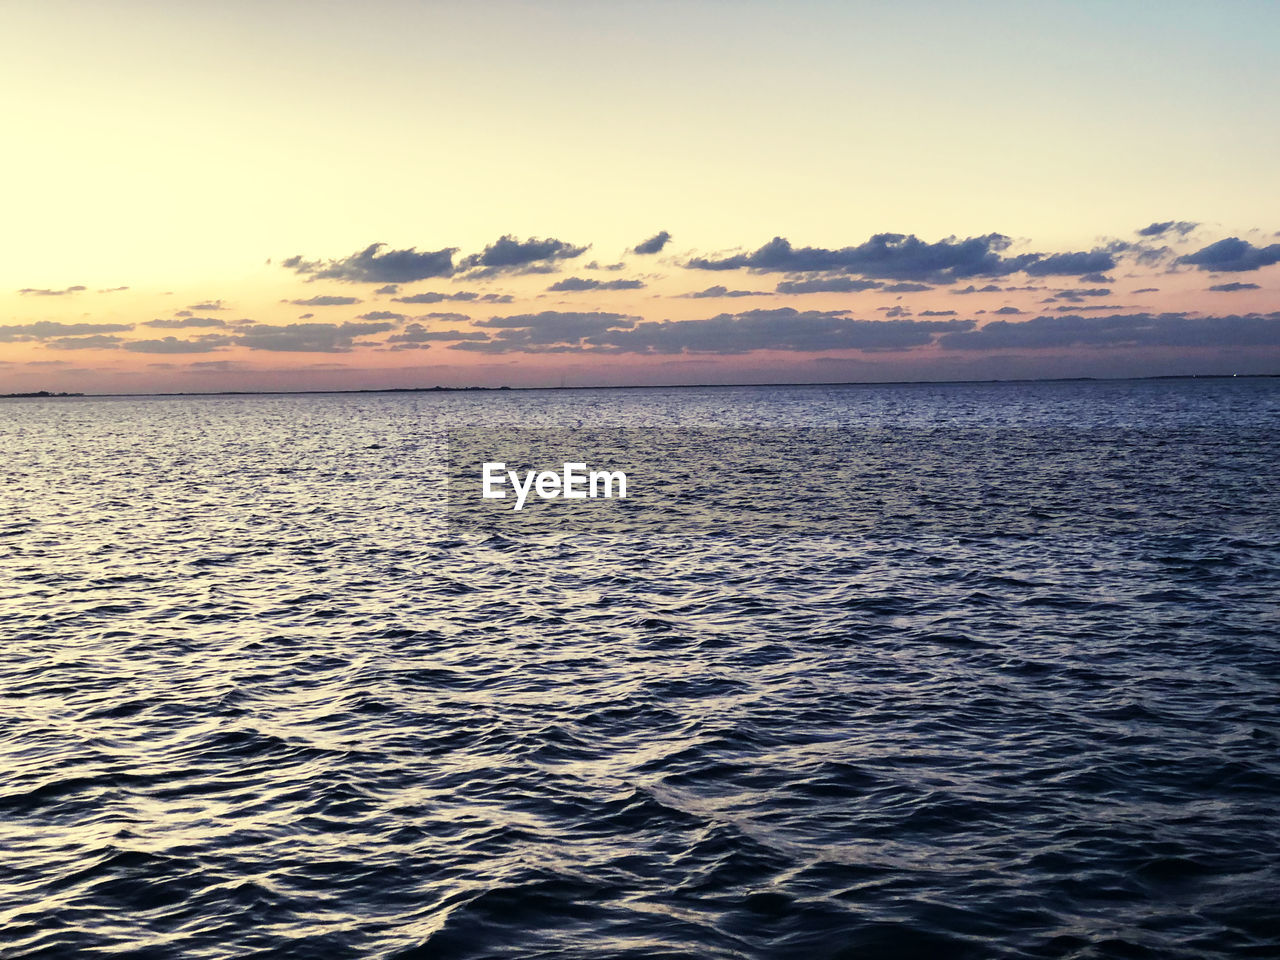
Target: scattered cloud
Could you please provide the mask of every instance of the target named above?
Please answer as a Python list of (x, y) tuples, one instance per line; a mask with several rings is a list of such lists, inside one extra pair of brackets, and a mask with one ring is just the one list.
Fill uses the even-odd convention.
[(1259, 285), (1254, 283), (1236, 282), (1225, 283), (1212, 285), (1207, 289), (1212, 292), (1235, 292), (1262, 289)]
[(1196, 222), (1180, 221), (1172, 221), (1154, 222), (1145, 227), (1138, 229), (1135, 234), (1144, 237), (1151, 238), (1160, 237), (1170, 233), (1184, 236), (1200, 225)]
[(126, 351), (154, 354), (182, 354), (205, 353), (234, 344), (236, 338), (228, 335), (208, 334), (187, 341), (170, 335), (160, 339), (127, 341), (120, 344)]
[(288, 302), (294, 305), (309, 307), (342, 306), (352, 305), (362, 302), (359, 298), (337, 295), (320, 295), (305, 299), (295, 299)]
[(20, 295), (29, 296), (37, 296), (44, 297), (69, 295), (85, 291), (87, 288), (81, 284), (60, 289), (38, 288), (23, 288), (17, 291)]
[(706, 320), (659, 321), (635, 322), (634, 318), (605, 314), (578, 315), (569, 324), (542, 314), (499, 318), (506, 327), (490, 341), (455, 344), (454, 349), (491, 353), (520, 352), (556, 352), (735, 355), (758, 350), (802, 351), (851, 350), (903, 350), (926, 344), (941, 332), (971, 329), (972, 320), (858, 320), (849, 318), (845, 311), (798, 311), (790, 307), (721, 314)]
[(671, 235), (667, 230), (662, 230), (653, 236), (637, 245), (633, 249), (633, 253), (641, 255), (649, 255), (659, 253), (667, 244), (671, 240)]
[(778, 236), (753, 252), (718, 258), (695, 257), (686, 264), (689, 268), (705, 270), (747, 269), (756, 272), (806, 273), (811, 272), (856, 274), (865, 277), (929, 283), (943, 283), (970, 276), (1004, 276), (1021, 270), (1035, 276), (1082, 274), (1114, 268), (1114, 253), (1126, 246), (1121, 243), (1094, 251), (1051, 254), (1032, 253), (1004, 256), (1012, 241), (999, 233), (964, 239), (948, 238), (931, 244), (912, 235), (881, 233), (859, 245), (838, 249), (794, 248), (787, 239)]
[(678, 295), (678, 298), (691, 299), (737, 298), (755, 296), (769, 296), (768, 291), (731, 290), (723, 285), (715, 285), (702, 290)]
[(514, 297), (508, 294), (482, 294), (472, 291), (457, 291), (452, 293), (430, 292), (425, 292), (402, 297), (393, 297), (394, 302), (410, 304), (431, 304), (448, 301), (495, 303), (513, 303)]
[(1177, 263), (1189, 264), (1206, 271), (1241, 272), (1254, 270), (1280, 262), (1280, 243), (1259, 247), (1235, 237), (1230, 237), (1211, 244), (1193, 253), (1178, 258)]
[(394, 328), (394, 324), (382, 322), (367, 322), (359, 323), (348, 322), (340, 324), (326, 323), (299, 323), (277, 326), (262, 324), (251, 324), (236, 338), (235, 342), (252, 350), (294, 352), (347, 352), (353, 348), (355, 338), (388, 331)]
[(1115, 253), (1119, 250), (1098, 248), (1091, 251), (1050, 254), (1025, 265), (1022, 269), (1030, 276), (1064, 276), (1088, 274), (1112, 269), (1116, 266)]
[(946, 333), (938, 341), (945, 349), (978, 350), (1013, 348), (1028, 349), (1087, 347), (1187, 347), (1280, 346), (1280, 315), (1191, 316), (1180, 313), (1154, 314), (1142, 313), (1084, 316), (1077, 313), (1057, 316), (1043, 315), (1021, 322), (993, 321), (977, 330)]
[(1078, 313), (1088, 311), (1098, 312), (1105, 311), (1115, 311), (1122, 308), (1114, 304), (1091, 304), (1087, 305), (1075, 304), (1068, 305), (1060, 305), (1053, 308), (1057, 313)]
[[(856, 279), (845, 277), (821, 278), (778, 282), (776, 292), (783, 294), (804, 294), (834, 292), (849, 293), (881, 288), (883, 284), (879, 281)], [(927, 285), (919, 285), (918, 289), (928, 289)]]
[(535, 314), (520, 314), (502, 317), (495, 316), (476, 322), (476, 326), (496, 329), (495, 339), (510, 345), (540, 345), (576, 342), (587, 336), (615, 328), (633, 326), (638, 318), (614, 312), (543, 311)]
[(605, 291), (638, 289), (645, 287), (644, 281), (634, 279), (622, 279), (603, 281), (588, 278), (570, 277), (557, 282), (546, 288), (550, 292)]
[(311, 280), (335, 280), (343, 282), (390, 284), (406, 283), (437, 277), (448, 277), (454, 273), (453, 257), (458, 248), (444, 248), (439, 250), (419, 252), (416, 248), (382, 251), (386, 244), (374, 243), (362, 250), (338, 260), (305, 260), (299, 255), (282, 261), (282, 266), (304, 276)]
[(403, 332), (388, 337), (386, 343), (391, 344), (419, 344), (436, 341), (487, 340), (488, 334), (476, 331), (446, 330), (431, 330), (419, 323), (410, 323)]
[(64, 337), (49, 340), (45, 342), (45, 346), (54, 349), (68, 350), (75, 349), (104, 349), (114, 348), (122, 342), (122, 338), (113, 335), (95, 334), (96, 335)]
[(219, 299), (200, 303), (188, 306), (188, 309), (192, 311), (204, 311), (204, 312), (225, 310), (229, 308), (224, 306), (223, 301)]
[(357, 319), (369, 321), (390, 321), (401, 322), (407, 319), (406, 315), (394, 311), (376, 310), (359, 315)]
[(1041, 302), (1053, 302), (1057, 300), (1063, 300), (1071, 302), (1084, 302), (1089, 298), (1111, 296), (1112, 292), (1110, 288), (1072, 288), (1053, 291), (1052, 295)]
[(103, 335), (125, 332), (133, 329), (134, 324), (80, 322), (74, 323), (66, 323), (55, 321), (38, 321), (24, 324), (0, 325), (0, 342), (50, 341), (55, 339), (85, 335)]
[(502, 273), (539, 273), (552, 272), (560, 262), (578, 257), (588, 249), (588, 245), (578, 246), (553, 238), (518, 240), (513, 235), (507, 235), (487, 246), (481, 253), (469, 255), (460, 262), (459, 269), (468, 271), (468, 276), (479, 278), (492, 276)]
[(705, 320), (644, 322), (628, 330), (616, 330), (588, 339), (588, 343), (630, 352), (663, 354), (694, 353), (730, 355), (759, 350), (814, 352), (834, 350), (897, 351), (925, 345), (941, 332), (967, 330), (975, 324), (969, 320), (853, 320), (842, 311), (798, 311), (793, 308), (753, 310), (735, 314), (724, 314)]
[(144, 322), (142, 326), (167, 329), (226, 327), (226, 322), (220, 318), (191, 316), (190, 314), (174, 318), (159, 318)]

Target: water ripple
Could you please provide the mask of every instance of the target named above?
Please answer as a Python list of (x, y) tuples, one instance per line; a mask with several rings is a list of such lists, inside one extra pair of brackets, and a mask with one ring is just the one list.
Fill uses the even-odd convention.
[[(1278, 385), (1247, 381), (371, 396), (8, 401), (0, 409), (4, 437), (0, 677), (0, 956), (725, 958), (1264, 957), (1280, 951), (1280, 725)], [(1011, 475), (983, 495), (1053, 519), (1049, 534), (889, 527), (865, 538), (755, 537), (749, 529), (649, 540), (601, 536), (459, 535), (441, 522), (439, 438), (451, 423), (562, 425), (583, 419), (620, 425), (799, 424), (1023, 429), (1114, 466), (1115, 500), (1090, 505), (1122, 525), (1072, 528), (1068, 501)], [(1152, 477), (1144, 510), (1168, 508), (1172, 523), (1136, 530), (1125, 497), (1146, 448), (1088, 445), (1115, 428), (1139, 431), (1183, 472)], [(1257, 493), (1247, 504), (1226, 495), (1244, 483)]]

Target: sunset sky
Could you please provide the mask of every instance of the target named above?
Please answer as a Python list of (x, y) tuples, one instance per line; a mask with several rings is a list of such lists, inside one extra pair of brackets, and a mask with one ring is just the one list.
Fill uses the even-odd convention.
[(1280, 3), (1164, 3), (482, 2), (16, 2), (0, 5), (5, 192), (0, 309), (0, 393), (45, 390), (97, 393), (476, 385), (637, 384), (1280, 373)]

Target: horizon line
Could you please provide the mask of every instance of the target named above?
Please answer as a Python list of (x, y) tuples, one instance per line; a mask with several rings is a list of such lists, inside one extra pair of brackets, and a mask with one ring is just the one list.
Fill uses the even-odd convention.
[(530, 386), (449, 386), (298, 390), (240, 390), (122, 393), (90, 393), (35, 391), (0, 395), (0, 399), (81, 399), (224, 396), (275, 396), (341, 394), (484, 392), (682, 389), (727, 389), (749, 387), (809, 387), (998, 384), (1088, 382), (1108, 382), (1209, 379), (1257, 379), (1280, 378), (1278, 373), (1246, 374), (1174, 374), (1119, 377), (1080, 376), (1076, 377), (1035, 377), (941, 380), (835, 381), (797, 381), (682, 384), (642, 384)]

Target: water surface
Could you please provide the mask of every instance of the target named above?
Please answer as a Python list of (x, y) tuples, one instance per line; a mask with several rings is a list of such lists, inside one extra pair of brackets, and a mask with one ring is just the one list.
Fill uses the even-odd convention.
[[(1280, 381), (1243, 380), (30, 400), (0, 402), (0, 931), (0, 955), (172, 957), (1271, 957), (1280, 947), (1279, 687)], [(772, 538), (746, 523), (646, 539), (570, 529), (534, 537), (461, 531), (443, 521), (443, 438), (451, 427), (573, 427), (578, 424), (779, 430), (820, 426), (911, 437), (884, 481), (901, 500), (954, 481), (955, 501), (997, 503), (1000, 523), (954, 524), (927, 498), (898, 522), (839, 537), (820, 524)], [(1018, 438), (993, 459), (982, 437)]]

